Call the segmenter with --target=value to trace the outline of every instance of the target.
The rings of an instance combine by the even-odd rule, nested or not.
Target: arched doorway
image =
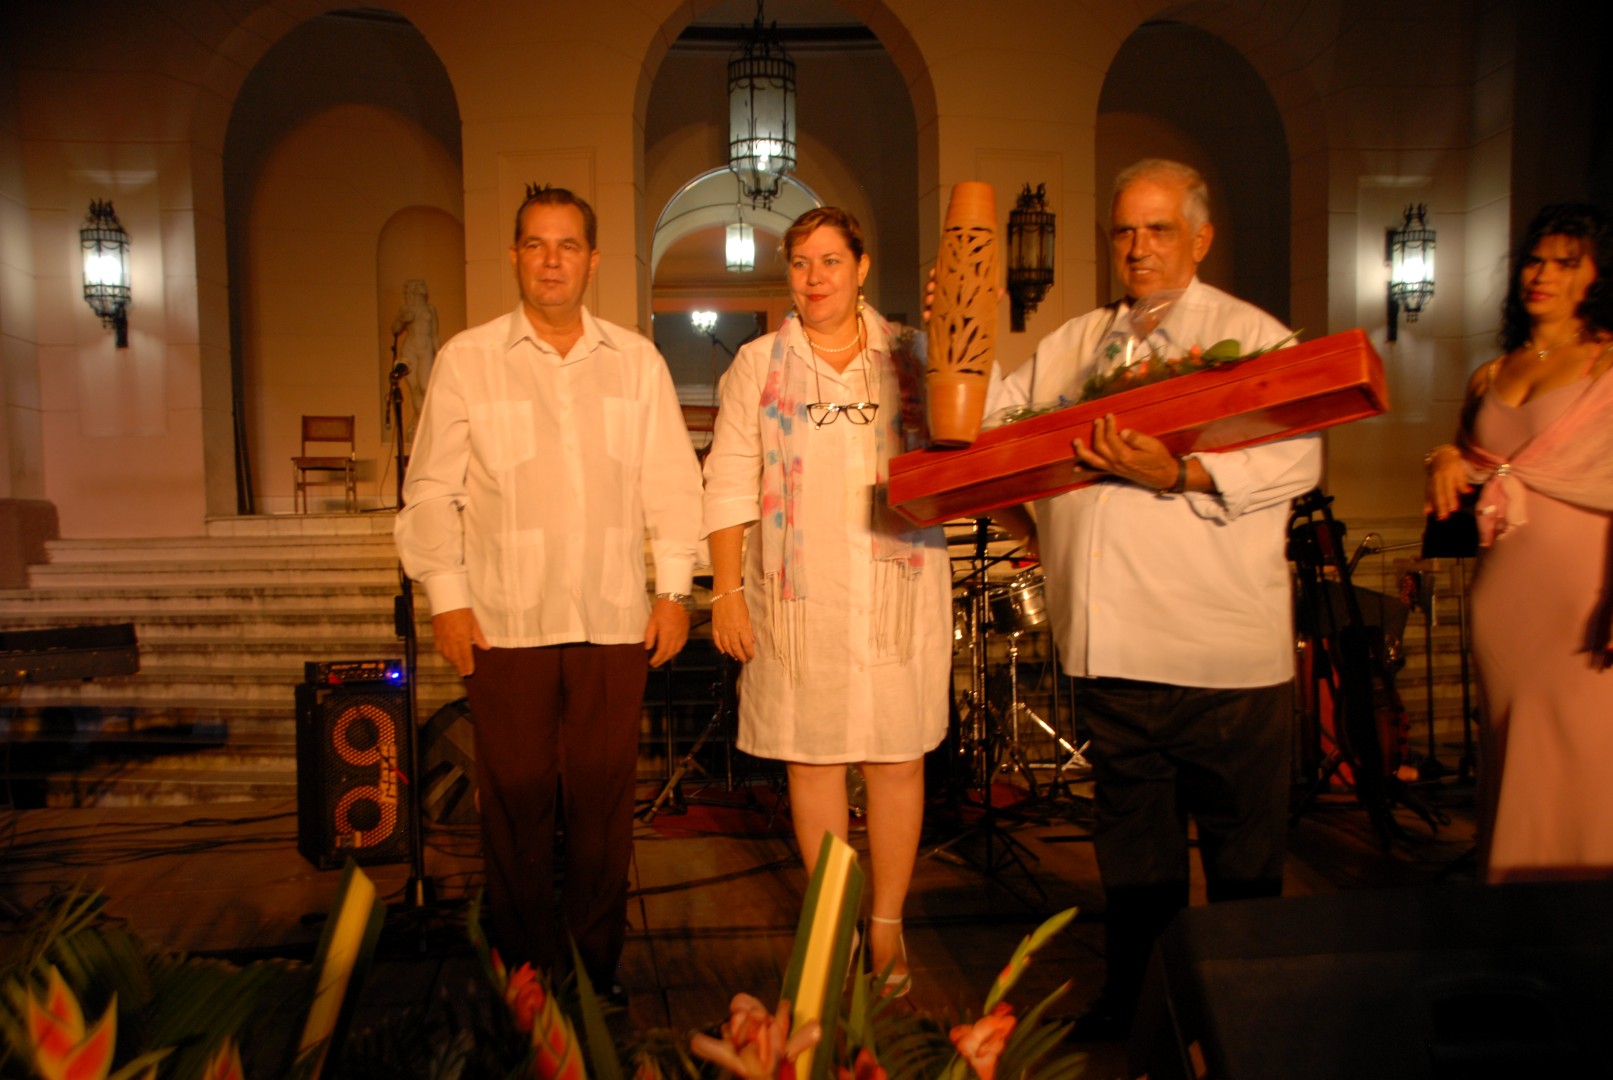
[[[653,337],[672,372],[681,399],[686,405],[715,406],[717,381],[740,344],[778,326],[790,303],[778,244],[783,233],[798,215],[823,203],[818,196],[793,176],[785,179],[779,196],[767,207],[754,206],[744,199],[736,176],[727,167],[710,170],[685,185],[661,211],[651,243]],[[754,229],[754,268],[748,272],[729,271],[725,260],[726,226],[741,219]],[[695,311],[708,312],[715,322],[698,325],[688,317]]]
[[[396,14],[368,9],[334,12],[306,20],[268,49],[241,85],[227,127],[223,162],[230,289],[232,379],[240,513],[288,513],[292,506],[288,458],[298,452],[301,414],[355,415],[360,507],[390,506],[391,436],[377,403],[384,391],[392,324],[410,280],[428,283],[442,341],[464,327],[463,191],[458,108],[444,66],[414,26]]]
[[[710,403],[714,377],[724,370],[731,351],[755,330],[775,327],[789,304],[776,245],[784,229],[804,210],[817,205],[840,205],[860,220],[873,265],[868,284],[869,300],[888,315],[916,319],[919,307],[918,242],[918,132],[908,84],[874,33],[829,0],[804,0],[765,10],[797,66],[797,164],[793,181],[768,211],[738,200],[738,184],[726,168],[728,136],[727,63],[756,13],[754,0],[722,0],[683,28],[653,76],[645,118],[645,208],[659,214],[649,247],[654,338],[667,356],[685,403]],[[756,229],[756,269],[746,274],[726,271],[723,230],[738,208]],[[685,314],[695,308],[719,313],[713,334],[693,329]]]
[[[1127,38],[1109,66],[1100,97],[1095,152],[1098,232],[1105,235],[1113,179],[1117,172],[1141,157],[1180,159],[1200,170],[1209,185],[1216,235],[1210,254],[1200,268],[1200,278],[1265,309],[1283,321],[1289,318],[1290,157],[1282,118],[1264,80],[1238,50],[1208,31],[1180,22],[1157,21],[1143,24]],[[1110,266],[1107,241],[1097,244],[1100,304],[1116,297],[1119,286]],[[1208,73],[1213,73],[1215,93],[1202,91]]]

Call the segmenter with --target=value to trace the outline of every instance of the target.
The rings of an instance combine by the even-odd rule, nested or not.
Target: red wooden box
[[[969,448],[914,450],[890,461],[889,498],[892,506],[915,523],[926,524],[966,517],[1068,491],[1099,479],[1103,474],[1074,467],[1073,437],[1089,438],[1093,421],[1112,411],[1123,428],[1136,429],[1161,439],[1174,453],[1235,448],[1313,431],[1384,413],[1388,407],[1382,362],[1363,330],[1355,329],[1284,349],[1232,365],[1200,371],[985,431]]]

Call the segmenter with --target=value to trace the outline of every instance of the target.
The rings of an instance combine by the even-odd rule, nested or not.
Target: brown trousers
[[[600,645],[580,643],[530,648],[477,650],[475,673],[466,680],[473,721],[482,837],[486,869],[485,920],[491,941],[511,969],[526,960],[549,971],[570,961],[567,934],[575,941],[591,979],[602,992],[611,985],[624,942],[639,728],[648,654],[642,644]],[[556,909],[554,882],[557,786],[564,801],[564,861],[560,903]]]

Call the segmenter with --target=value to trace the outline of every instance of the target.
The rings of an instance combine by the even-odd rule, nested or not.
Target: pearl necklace
[[[811,336],[807,334],[804,320],[801,324],[802,333],[811,348],[821,353],[832,354],[843,353],[859,345],[862,340],[861,322],[859,315],[857,334],[845,345],[837,347],[831,347],[820,345],[812,341]]]

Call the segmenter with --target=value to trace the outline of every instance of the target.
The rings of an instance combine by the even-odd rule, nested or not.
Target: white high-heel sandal
[[[905,997],[911,989],[912,979],[910,970],[899,974],[893,969],[888,975],[880,972],[874,972],[874,987],[879,994],[893,998]],[[900,927],[904,921],[900,918],[889,918],[870,915],[869,922]],[[905,944],[905,935],[899,933],[898,939],[901,963],[904,968],[909,964]]]

